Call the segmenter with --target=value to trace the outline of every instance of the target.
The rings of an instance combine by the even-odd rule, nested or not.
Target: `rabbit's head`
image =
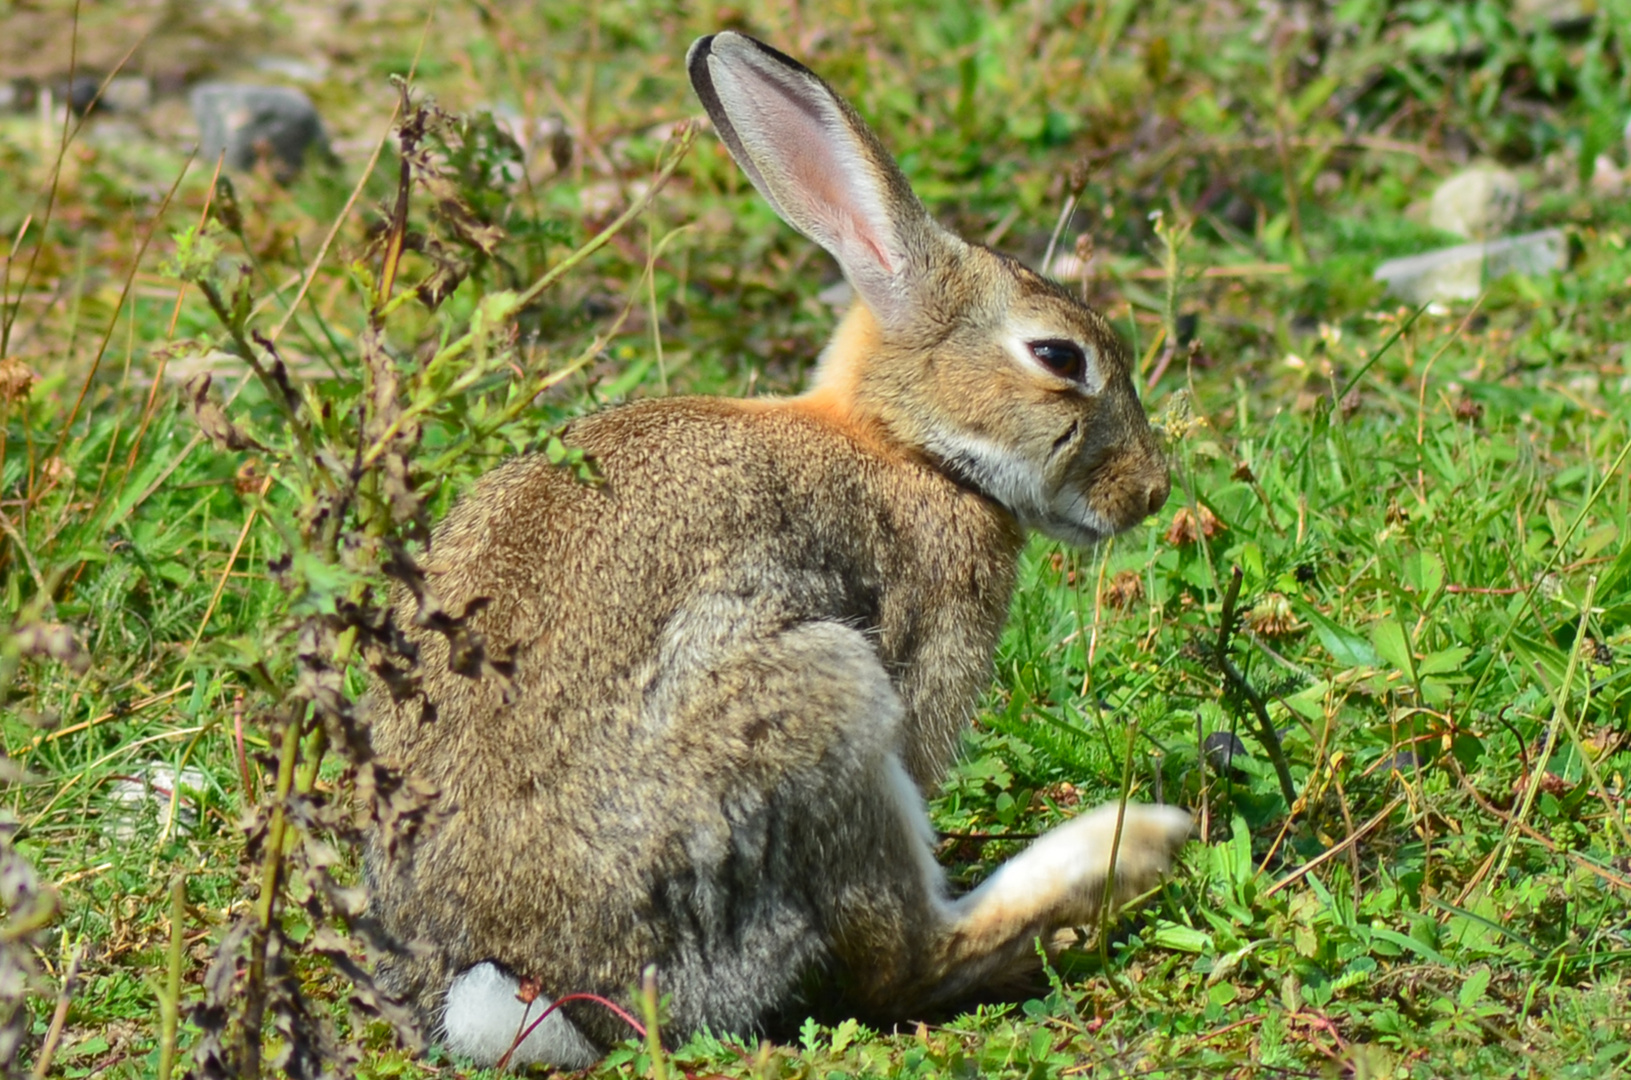
[[[1166,463],[1133,388],[1127,351],[1103,318],[1062,288],[1007,257],[954,236],[930,218],[891,157],[852,107],[815,74],[776,50],[743,35],[727,32],[697,40],[687,58],[691,79],[720,137],[750,180],[783,219],[834,255],[860,300],[828,348],[808,402],[859,428],[876,429],[889,443],[922,457],[1006,507],[1021,524],[1076,544],[1089,543],[1129,527],[1161,508],[1169,491]]]

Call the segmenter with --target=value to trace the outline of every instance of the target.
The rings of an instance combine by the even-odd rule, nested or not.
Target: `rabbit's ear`
[[[686,58],[691,81],[723,142],[758,190],[787,223],[825,248],[836,258],[859,296],[885,325],[904,320],[918,307],[914,294],[938,248],[961,245],[932,221],[886,150],[850,105],[813,72],[773,48],[736,32],[724,32],[696,40]]]

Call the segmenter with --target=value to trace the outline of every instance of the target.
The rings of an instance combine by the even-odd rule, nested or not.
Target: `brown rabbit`
[[[564,437],[595,459],[606,482],[588,487],[538,456],[512,460],[485,476],[437,530],[426,561],[435,594],[450,612],[486,600],[469,622],[494,654],[515,650],[508,685],[451,671],[446,637],[423,627],[405,591],[394,599],[423,655],[422,695],[396,701],[380,686],[369,698],[377,748],[437,786],[446,820],[403,850],[373,843],[367,859],[375,914],[408,949],[386,965],[381,981],[416,1004],[449,1049],[492,1064],[548,1001],[517,1001],[518,977],[536,979],[548,1000],[584,990],[621,999],[651,964],[672,1001],[671,1032],[749,1033],[800,1008],[811,988],[872,1019],[909,1018],[985,989],[1035,961],[1035,938],[1090,919],[1103,897],[1121,807],[1104,806],[1050,831],[970,894],[952,898],[936,861],[922,793],[935,789],[987,680],[1027,528],[1083,545],[1130,527],[1162,506],[1170,485],[1117,338],[1100,316],[1013,260],[955,238],[930,218],[889,156],[850,105],[803,65],[740,33],[697,40],[687,59],[692,82],[728,150],[783,219],[835,255],[859,299],[823,355],[812,391],[776,401],[685,398],[645,401],[578,420]],[[1114,881],[1123,896],[1157,881],[1190,831],[1190,816],[1172,807],[1126,805]],[[513,1059],[583,1067],[630,1033],[613,1015],[574,1003],[551,1015]]]

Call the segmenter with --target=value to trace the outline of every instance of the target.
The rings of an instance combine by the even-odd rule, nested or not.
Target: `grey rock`
[[[268,158],[277,179],[288,180],[298,173],[310,152],[327,154],[326,137],[317,111],[306,94],[292,88],[226,83],[203,83],[193,89],[190,100],[200,131],[200,158],[209,165],[224,152],[226,167],[239,171],[251,171],[263,155]]]
[[[1514,222],[1521,207],[1521,190],[1516,175],[1497,166],[1483,165],[1466,169],[1451,176],[1441,183],[1432,195],[1428,222],[1435,228],[1474,240],[1483,240],[1502,235]]]
[[[1568,259],[1568,241],[1562,229],[1548,229],[1517,236],[1466,244],[1384,262],[1373,274],[1373,279],[1386,283],[1388,293],[1413,305],[1433,301],[1476,299],[1488,283],[1510,274],[1537,276],[1566,268]]]

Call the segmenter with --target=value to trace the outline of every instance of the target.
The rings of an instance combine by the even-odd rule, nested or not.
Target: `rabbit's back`
[[[706,670],[709,639],[730,635],[744,620],[774,629],[812,620],[836,621],[868,633],[888,669],[906,668],[947,633],[961,640],[974,623],[977,647],[993,644],[1007,610],[1020,532],[994,504],[923,464],[902,459],[791,404],[682,397],[639,404],[587,417],[565,431],[565,439],[591,456],[604,481],[591,486],[536,455],[511,460],[484,476],[438,528],[425,562],[430,587],[443,607],[455,616],[476,602],[468,627],[481,635],[488,658],[502,660],[514,649],[510,702],[501,708],[502,680],[474,679],[449,669],[447,638],[431,630],[407,629],[423,650],[424,688],[439,715],[425,724],[411,702],[391,710],[376,738],[385,753],[412,757],[419,742],[441,747],[421,764],[438,784],[477,773],[504,773],[585,737],[634,745],[642,729],[631,712],[673,679]],[[935,779],[958,723],[948,732],[923,732],[937,753],[907,761],[920,783]],[[400,623],[413,621],[412,599],[399,589],[394,604]],[[984,656],[967,676],[978,687],[987,673]],[[447,753],[449,737],[465,743],[469,757]]]
[[[687,876],[721,815],[752,815],[748,803],[832,754],[899,755],[920,785],[937,780],[984,682],[1011,591],[1018,528],[983,496],[795,405],[680,398],[632,405],[580,420],[564,436],[592,456],[604,482],[589,486],[537,456],[510,461],[483,478],[437,530],[426,561],[431,589],[450,614],[478,604],[468,623],[489,659],[510,662],[509,682],[451,671],[448,638],[436,631],[408,629],[422,651],[423,696],[394,701],[379,687],[372,702],[375,748],[435,784],[447,819],[405,854],[370,853],[378,906],[399,938],[435,942],[434,955],[396,966],[396,988],[431,1005],[447,972],[488,958],[551,975],[552,989],[623,989],[631,959],[662,957],[677,920],[653,917],[658,889]],[[816,687],[777,688],[779,670],[809,667],[762,651],[773,638],[781,649],[819,649],[831,676]],[[833,716],[856,713],[854,695],[875,695],[876,732],[859,736],[825,731]],[[734,701],[787,700],[787,716],[733,728]],[[782,904],[774,881],[737,892],[761,906]],[[778,912],[739,912],[745,926],[773,936]],[[396,617],[406,626],[414,617],[414,600],[399,590]],[[740,822],[715,832],[741,843]]]

